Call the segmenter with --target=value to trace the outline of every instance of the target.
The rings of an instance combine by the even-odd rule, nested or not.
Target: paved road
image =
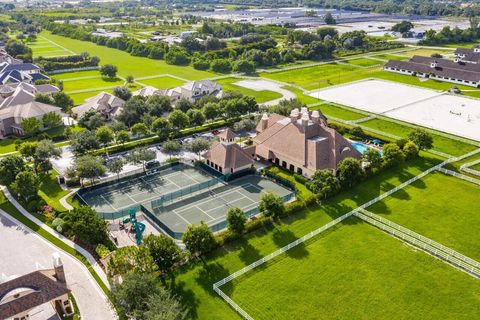
[[[5,213],[0,210],[0,278],[4,276],[21,275],[40,269],[49,269],[53,267],[52,254],[59,253],[64,265],[68,284],[76,299],[82,318],[88,320],[108,320],[117,318],[115,312],[111,309],[107,298],[90,275],[85,266],[75,259],[36,234],[29,229],[17,222]]]

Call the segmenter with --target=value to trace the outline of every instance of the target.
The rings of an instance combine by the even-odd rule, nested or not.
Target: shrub
[[[309,182],[309,179],[299,174],[295,173],[293,176],[295,180],[296,181],[305,185]]]
[[[98,255],[100,258],[104,258],[111,252],[106,246],[102,244],[98,244],[95,249],[95,251]]]

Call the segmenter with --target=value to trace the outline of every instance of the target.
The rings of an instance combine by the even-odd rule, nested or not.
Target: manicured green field
[[[66,210],[63,206],[59,201],[62,197],[64,197],[71,191],[62,189],[58,183],[57,180],[58,173],[54,169],[48,174],[40,174],[40,184],[39,195],[45,200],[47,204],[51,205],[55,211],[59,212],[66,211]]]
[[[452,155],[457,156],[467,153],[476,149],[477,147],[474,145],[458,141],[452,138],[445,137],[440,135],[432,134],[433,140],[433,149],[444,153]],[[414,128],[407,126],[381,119],[374,119],[359,123],[362,125],[374,129],[383,131],[403,138],[407,138],[409,134]]]
[[[64,81],[64,82],[79,79],[83,79],[101,77],[100,71],[96,70],[88,70],[86,71],[80,71],[64,73],[55,74],[51,76],[53,78]]]
[[[265,90],[259,91],[252,90],[241,86],[235,85],[235,82],[241,81],[241,79],[235,78],[226,78],[224,79],[216,80],[216,82],[221,83],[223,91],[233,91],[242,93],[242,94],[254,97],[258,103],[262,103],[273,100],[281,98],[282,94],[272,91]]]
[[[407,60],[408,58],[406,57],[394,55],[386,54],[382,54],[384,55],[375,55],[374,57],[379,59],[388,60]]]
[[[204,262],[193,263],[176,273],[173,287],[178,294],[190,308],[190,318],[195,319],[208,319],[212,320],[241,319],[223,300],[216,295],[212,289],[213,284],[232,273],[302,236],[314,230],[335,218],[387,191],[440,162],[438,158],[427,154],[425,158],[420,158],[379,174],[350,190],[322,203],[322,207],[312,207],[300,212],[289,218],[283,219],[281,224],[276,224],[275,231],[272,226],[268,225],[248,234],[241,240],[225,246],[206,258]],[[351,246],[356,246],[355,242],[350,242]],[[292,270],[293,274],[299,270]]]
[[[100,64],[112,64],[117,66],[119,75],[124,77],[131,75],[137,78],[141,77],[166,74],[170,73],[185,79],[194,80],[212,77],[216,75],[210,72],[197,70],[189,66],[181,66],[169,65],[163,60],[157,60],[140,57],[131,56],[129,53],[119,50],[97,45],[91,42],[72,39],[65,37],[52,34],[46,31],[42,31],[40,35],[52,41],[73,51],[78,54],[85,51],[100,58]]]
[[[158,89],[161,89],[172,88],[180,86],[184,84],[184,82],[178,79],[172,77],[166,76],[162,76],[160,77],[151,78],[145,79],[141,79],[137,80],[137,82],[145,85],[154,87]]]
[[[103,88],[109,88],[122,85],[126,82],[118,78],[113,78],[113,79],[102,77],[97,78],[93,78],[76,80],[65,81],[63,85],[65,93],[74,92],[80,90],[90,89]]]
[[[345,120],[357,120],[369,116],[358,112],[351,111],[344,108],[342,108],[334,104],[328,103],[327,103],[317,106],[309,108],[312,110],[319,110],[328,117],[330,116],[332,117],[339,118]]]
[[[436,53],[444,55],[449,54],[453,54],[454,51],[452,50],[432,49],[424,48],[419,48],[419,49],[407,51],[398,54],[408,57],[413,57],[414,55],[427,56],[431,56],[431,55]]]
[[[382,64],[381,62],[377,60],[373,60],[366,58],[359,58],[357,59],[353,59],[345,61],[346,62],[353,65],[364,67],[369,67],[376,66]]]
[[[480,228],[480,203],[479,199],[480,187],[466,181],[439,173],[433,173],[407,187],[403,190],[393,194],[382,202],[373,205],[367,209],[399,224],[456,250],[476,260],[480,260],[479,232]]]
[[[350,218],[341,225],[322,234],[306,244],[297,246],[265,265],[251,271],[221,288],[241,307],[255,319],[408,319],[413,316],[418,319],[468,319],[475,318],[480,304],[480,281],[420,251],[415,250],[376,228],[362,222],[356,218]],[[283,237],[283,230],[277,230],[277,237]]]
[[[469,167],[474,170],[480,171],[480,163],[478,164],[477,164],[473,166]]]
[[[290,91],[294,93],[295,94],[297,99],[302,103],[307,105],[312,104],[314,104],[320,102],[321,100],[315,98],[304,94],[303,91],[295,87],[291,86],[283,86],[282,88]]]
[[[309,90],[352,81],[363,78],[368,77],[367,74],[376,69],[366,69],[351,65],[343,64],[330,63],[317,66],[271,73],[261,73],[260,76],[297,85],[307,90]]]

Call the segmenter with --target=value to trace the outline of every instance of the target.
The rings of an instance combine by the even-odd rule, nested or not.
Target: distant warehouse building
[[[384,70],[392,72],[426,78],[474,87],[480,87],[480,64],[472,63],[467,63],[458,58],[451,60],[440,58],[418,56],[414,56],[409,61],[391,60],[386,63],[384,67]]]

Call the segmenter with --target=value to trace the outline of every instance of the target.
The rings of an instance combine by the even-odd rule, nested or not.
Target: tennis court
[[[202,221],[208,225],[215,231],[223,229],[226,225],[226,214],[229,208],[236,207],[241,209],[250,216],[258,213],[258,204],[263,193],[268,192],[272,192],[287,199],[293,192],[271,181],[256,175],[250,175],[232,181],[184,198],[165,203],[161,206],[154,208],[149,205],[146,206],[163,225],[163,229],[167,228],[175,234],[182,233],[189,224],[198,224]]]
[[[213,177],[200,170],[183,164],[180,164],[157,172],[149,175],[145,175],[129,180],[90,190],[80,195],[88,205],[94,208],[97,212],[104,213],[116,212],[129,207],[156,199],[165,194],[210,180]]]

